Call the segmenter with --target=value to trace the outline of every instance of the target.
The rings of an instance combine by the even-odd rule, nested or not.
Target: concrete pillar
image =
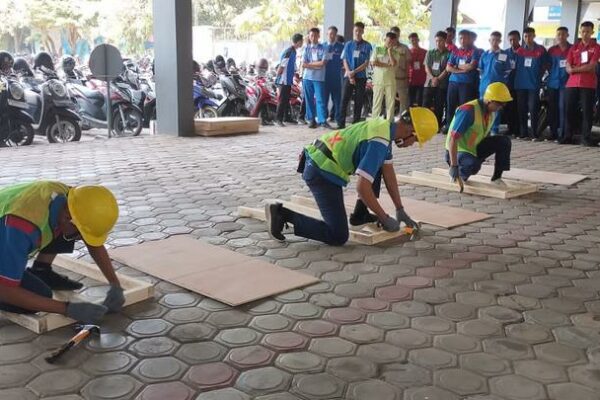
[[[561,17],[561,26],[565,26],[569,29],[570,37],[569,41],[573,42],[577,39],[579,30],[578,28],[582,14],[582,0],[562,0]]]
[[[432,44],[436,33],[439,31],[445,31],[446,28],[450,26],[456,27],[458,6],[459,0],[432,0],[431,7],[431,22],[429,39],[430,37],[430,44]]]
[[[192,0],[161,0],[153,2],[154,24],[155,67],[157,106],[157,129],[159,134],[165,134],[177,136],[194,136],[194,114],[192,84],[193,69],[192,64]]]
[[[504,47],[509,47],[508,33],[513,30],[518,30],[522,34],[523,30],[528,24],[529,17],[534,6],[535,0],[506,0],[505,18],[504,25]]]
[[[343,35],[346,40],[352,40],[353,34],[355,0],[325,0],[324,9],[324,31],[323,35],[325,34],[328,27],[332,25],[338,27],[338,34]]]

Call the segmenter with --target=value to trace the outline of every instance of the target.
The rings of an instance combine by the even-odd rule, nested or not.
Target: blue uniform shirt
[[[11,215],[7,215],[0,219],[0,285],[10,286],[14,287],[19,285],[27,264],[28,259],[31,252],[39,247],[41,238],[41,233],[35,225],[24,219]],[[56,232],[60,212],[66,203],[66,196],[57,196],[50,204],[50,214],[49,219],[50,227]]]
[[[523,46],[516,51],[516,64],[515,89],[518,90],[539,90],[541,85],[541,80],[544,69],[548,66],[549,62],[546,50],[543,46],[534,43],[534,45],[530,48]]]
[[[322,44],[325,46],[327,63],[326,66],[326,82],[332,82],[335,78],[341,81],[342,73],[342,59],[341,57],[344,49],[344,45],[338,42],[332,44],[326,43]]]
[[[355,173],[367,179],[372,183],[375,179],[383,165],[392,163],[392,147],[395,137],[396,123],[390,124],[390,142],[380,138],[375,138],[361,143],[355,150],[353,157],[353,163],[356,168]],[[326,171],[319,169],[320,174],[327,180],[336,185],[343,187],[348,184],[340,178]],[[318,168],[307,155],[306,163]]]
[[[502,50],[495,52],[488,50],[483,53],[479,63],[479,68],[481,72],[480,79],[479,93],[483,95],[488,85],[495,82],[501,82],[506,84],[508,80],[508,77],[511,71],[511,57],[506,51]]]
[[[294,46],[291,46],[282,52],[279,66],[282,67],[283,71],[281,75],[277,76],[276,80],[276,84],[285,85],[292,85],[295,72],[296,64],[296,50]]]
[[[447,64],[456,68],[461,65],[470,64],[473,60],[477,69],[480,53],[477,48],[473,47],[470,48],[461,48],[454,50],[451,54]],[[478,72],[476,68],[467,73],[451,74],[450,77],[449,82],[462,83],[470,83],[472,84],[476,82],[478,77]]]
[[[370,60],[371,53],[372,51],[372,47],[370,43],[364,40],[359,42],[353,40],[346,43],[342,54],[342,58],[346,60],[351,70],[353,70]],[[355,74],[355,78],[367,78],[366,72],[364,70]]]
[[[567,44],[566,50],[562,50],[559,45],[552,46],[548,50],[548,55],[550,59],[550,67],[548,81],[547,85],[550,89],[557,89],[564,88],[569,77],[569,75],[566,71],[566,61],[569,50],[571,48],[571,44]]]
[[[516,50],[515,50],[511,47],[510,47],[505,50],[510,57],[511,71],[508,76],[507,85],[510,90],[514,90],[514,85],[516,73],[516,61],[517,57]]]
[[[326,54],[325,47],[320,43],[318,44],[310,44],[305,47],[303,55],[303,62],[306,63],[316,62],[320,61],[325,60]],[[318,69],[303,68],[303,79],[317,81],[321,81],[321,82],[325,80],[325,66]]]
[[[450,133],[454,138],[458,139],[470,129],[473,124],[475,120],[475,111],[473,105],[467,103],[462,105],[457,108],[453,121],[453,125],[452,130]],[[482,117],[485,119],[491,117],[497,118],[498,114],[496,113],[486,113],[484,112]],[[482,110],[486,108],[482,99],[479,99],[479,104]],[[486,121],[482,121],[485,125]]]

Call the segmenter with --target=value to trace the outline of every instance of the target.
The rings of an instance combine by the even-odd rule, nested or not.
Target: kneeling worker
[[[403,113],[398,123],[391,123],[381,118],[373,119],[355,124],[347,128],[327,133],[310,145],[306,146],[302,155],[299,170],[312,193],[319,208],[323,221],[308,217],[285,208],[279,203],[266,205],[266,212],[268,229],[271,236],[280,241],[285,240],[282,231],[287,223],[293,224],[295,235],[337,246],[343,245],[349,238],[348,220],[344,204],[343,189],[349,182],[349,176],[356,173],[358,178],[356,187],[359,199],[350,218],[350,225],[361,225],[372,222],[378,222],[387,232],[399,231],[401,222],[414,229],[418,226],[404,211],[392,162],[392,142],[401,148],[408,147],[417,142],[422,145],[436,135],[438,128],[437,119],[430,109],[415,107]],[[396,219],[388,216],[377,200],[379,194],[382,176],[396,210]],[[368,209],[372,210],[376,215],[369,214]]]
[[[491,155],[495,153],[495,167],[491,181],[498,181],[502,176],[503,171],[510,170],[511,141],[509,137],[499,135],[491,136],[490,132],[498,115],[497,111],[501,110],[505,105],[513,100],[505,83],[497,82],[488,86],[482,99],[478,99],[465,103],[457,109],[450,126],[446,142],[446,162],[450,165],[449,174],[453,182],[467,181],[469,177],[478,173],[484,161]]]
[[[81,322],[97,324],[107,311],[118,312],[126,301],[104,244],[118,217],[118,205],[112,193],[103,186],[86,186],[70,187],[62,183],[50,181],[38,181],[11,186],[0,189],[0,310],[16,313],[34,313],[40,311],[62,314]],[[75,241],[80,239],[84,241],[92,257],[110,284],[110,288],[103,304],[76,302],[69,303],[52,299],[52,290],[78,290],[83,285],[53,271],[51,265],[57,253],[72,253]],[[31,268],[26,270],[28,256],[40,251]]]

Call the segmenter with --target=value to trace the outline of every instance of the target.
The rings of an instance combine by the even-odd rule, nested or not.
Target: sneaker
[[[299,124],[306,125],[307,123],[307,122],[304,118],[300,118],[298,121]]]
[[[374,223],[378,221],[378,219],[376,215],[368,213],[362,213],[359,215],[352,213],[349,219],[350,225],[354,226],[358,226],[370,223]]]
[[[31,268],[29,272],[41,280],[53,290],[65,290],[72,291],[77,290],[82,288],[84,285],[79,282],[75,281],[64,275],[59,274],[54,271],[51,267],[47,268]]]
[[[298,125],[298,121],[290,119],[286,119],[284,122],[287,124],[294,125]]]
[[[281,121],[277,120],[276,123],[277,126],[281,127],[285,127],[286,125]]]
[[[328,129],[333,129],[331,130],[335,129],[327,122],[325,122],[320,124],[320,127]]]
[[[317,128],[317,124],[313,119],[313,122],[312,120],[308,126],[308,128],[312,129],[316,129]]]
[[[541,142],[541,139],[539,138],[533,137],[535,138],[531,138],[531,142]]]
[[[346,127],[347,126],[343,123],[338,123],[338,127],[337,128],[341,130],[341,129],[345,129]]]
[[[280,203],[274,203],[265,205],[265,213],[268,231],[270,237],[281,242],[285,241],[285,237],[282,232],[286,224],[283,215],[283,205]]]

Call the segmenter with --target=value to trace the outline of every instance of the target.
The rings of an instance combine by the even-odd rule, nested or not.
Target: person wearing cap
[[[384,230],[391,232],[399,231],[401,222],[414,229],[418,226],[405,212],[400,196],[392,159],[392,144],[402,148],[408,147],[417,142],[421,146],[435,136],[438,130],[437,118],[431,110],[420,107],[414,107],[404,112],[397,124],[378,118],[355,124],[345,129],[333,131],[325,134],[303,149],[298,170],[315,198],[323,220],[312,218],[287,209],[280,203],[270,203],[265,206],[268,232],[272,238],[281,241],[286,240],[283,231],[287,224],[293,224],[295,235],[323,242],[335,246],[340,246],[346,243],[349,237],[348,221],[344,202],[343,189],[348,183],[352,174],[358,175],[356,190],[359,198],[350,217],[350,224],[356,226],[377,221]],[[396,210],[395,218],[389,216],[381,206],[378,200],[382,177]],[[369,209],[375,214],[370,214]]]
[[[96,323],[108,312],[119,312],[125,301],[123,291],[114,270],[104,244],[118,217],[118,206],[114,195],[103,186],[81,186],[71,187],[56,181],[37,181],[10,186],[0,189],[0,310],[16,313],[34,313],[40,311],[62,314],[81,322]],[[90,254],[110,284],[107,296],[102,304],[79,302],[64,302],[52,299],[52,290],[76,290],[82,288],[82,284],[57,273],[52,268],[52,262],[58,253],[73,253],[75,240],[83,240]],[[38,253],[31,268],[26,268],[29,256]]]
[[[501,82],[496,82],[487,86],[483,98],[469,101],[458,108],[450,125],[449,132],[447,137],[445,158],[450,167],[449,174],[453,182],[458,180],[467,181],[469,177],[478,173],[484,161],[491,155],[495,154],[495,167],[491,181],[498,181],[502,176],[503,171],[510,170],[511,141],[508,136],[500,135],[489,135],[500,110],[508,103],[513,100],[507,86]]]

